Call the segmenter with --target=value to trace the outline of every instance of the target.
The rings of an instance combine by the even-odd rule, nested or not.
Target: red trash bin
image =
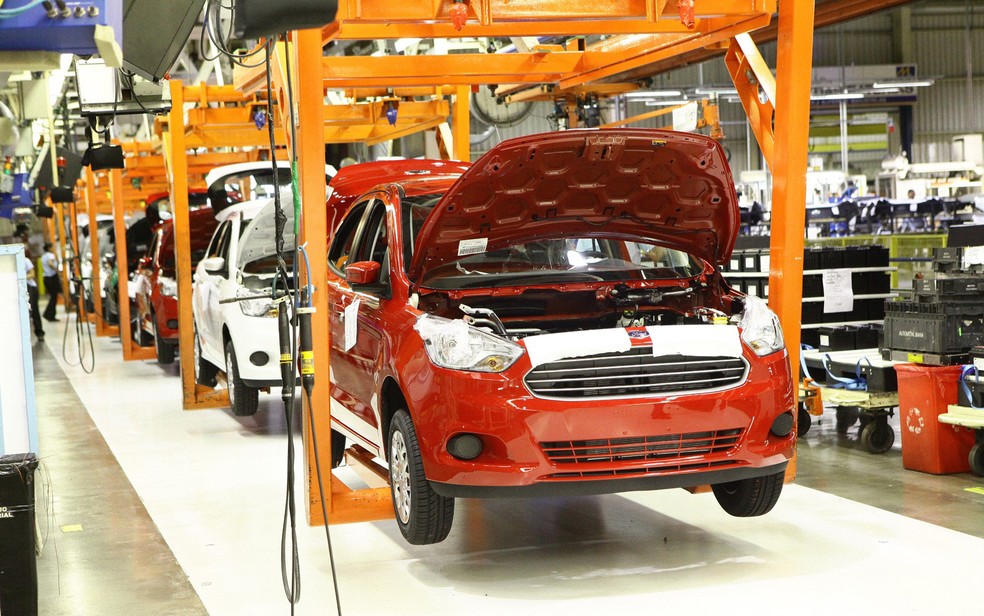
[[[961,366],[929,366],[914,364],[897,364],[900,421],[903,468],[934,474],[949,474],[970,471],[968,455],[976,440],[974,430],[938,422],[938,416],[947,412],[947,405],[957,403]]]

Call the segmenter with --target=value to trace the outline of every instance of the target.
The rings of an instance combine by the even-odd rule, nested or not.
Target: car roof
[[[238,203],[230,206],[220,211],[215,217],[220,223],[230,219],[233,216],[241,213],[244,220],[252,220],[263,207],[274,200],[271,196],[259,199]],[[291,198],[290,190],[281,191],[282,200],[286,207],[288,202]]]
[[[205,179],[206,186],[210,186],[216,181],[225,176],[229,176],[248,171],[261,171],[272,168],[271,161],[249,161],[251,162],[236,163],[217,167],[208,172]],[[278,169],[290,169],[290,161],[286,160],[278,160],[277,165]],[[327,176],[334,176],[337,172],[333,165],[327,164],[325,166]]]

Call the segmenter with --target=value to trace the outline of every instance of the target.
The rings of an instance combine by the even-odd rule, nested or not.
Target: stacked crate
[[[913,280],[913,301],[886,302],[885,341],[886,354],[893,359],[944,365],[963,363],[972,347],[984,345],[984,266],[980,261],[980,248],[947,247],[934,250],[933,274],[929,277]]]

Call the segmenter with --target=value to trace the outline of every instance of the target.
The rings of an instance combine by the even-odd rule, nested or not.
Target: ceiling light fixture
[[[875,82],[873,85],[874,88],[893,88],[916,87],[925,87],[933,85],[933,80],[925,80],[923,81],[906,81],[884,82]]]
[[[811,95],[811,101],[828,101],[851,100],[863,99],[865,94],[859,93],[835,93],[833,94]]]
[[[654,98],[677,97],[681,96],[682,92],[678,90],[663,90],[659,91],[638,91],[626,93],[624,97],[631,98]]]

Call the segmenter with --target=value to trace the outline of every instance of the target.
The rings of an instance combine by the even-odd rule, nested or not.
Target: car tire
[[[434,491],[424,474],[420,450],[413,424],[408,412],[402,409],[397,411],[391,422],[388,454],[390,473],[390,483],[396,520],[402,534],[410,544],[421,545],[441,542],[448,536],[453,522],[454,498],[442,496]]]
[[[736,517],[752,517],[764,515],[772,509],[778,500],[783,487],[785,472],[781,472],[770,475],[713,485],[712,490],[720,506],[729,514]]]
[[[335,430],[331,430],[331,468],[337,468],[341,463],[344,457],[344,452],[346,441],[345,435]]]
[[[984,441],[977,441],[972,447],[968,455],[968,461],[972,472],[977,476],[984,477]]]
[[[895,440],[895,433],[893,428],[884,420],[879,419],[870,421],[861,429],[860,437],[861,443],[863,448],[870,453],[879,454],[885,453],[891,449]]]
[[[213,364],[204,358],[201,352],[201,347],[197,331],[197,327],[194,328],[194,358],[195,380],[197,384],[203,385],[209,387],[214,387],[218,384],[216,377],[219,369]]]
[[[151,315],[154,333],[154,340],[157,357],[157,362],[161,365],[169,365],[173,363],[175,359],[175,349],[174,345],[164,341],[159,334],[156,315]]]
[[[237,362],[233,344],[231,340],[226,343],[225,351],[226,361],[226,376],[230,403],[234,416],[251,416],[256,413],[258,406],[258,396],[259,390],[246,385],[239,376]]]

